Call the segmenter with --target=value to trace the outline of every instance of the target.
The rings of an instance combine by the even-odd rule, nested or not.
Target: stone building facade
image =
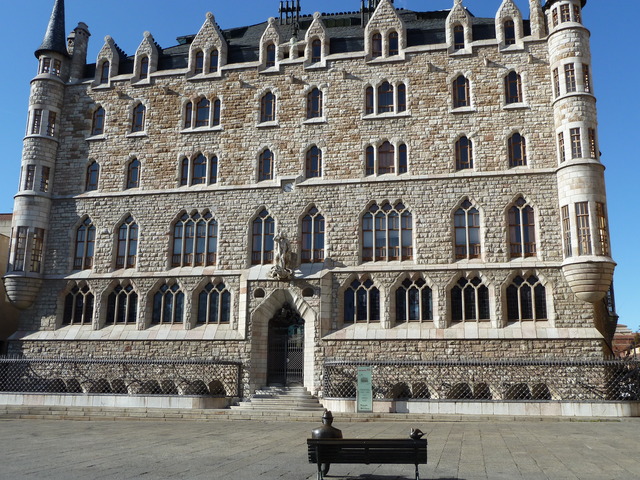
[[[448,12],[418,12],[396,9],[390,0],[370,1],[360,12],[300,17],[289,13],[255,26],[221,30],[209,12],[198,34],[180,37],[177,46],[162,48],[147,31],[134,55],[126,55],[109,36],[94,63],[86,61],[89,28],[81,22],[67,39],[64,33],[64,2],[56,0],[45,41],[36,54],[39,72],[32,82],[20,187],[16,197],[9,268],[4,280],[11,301],[22,310],[19,332],[10,339],[9,351],[26,355],[84,355],[145,358],[217,358],[242,362],[244,395],[265,384],[302,382],[313,393],[321,392],[325,359],[398,360],[601,358],[608,353],[613,317],[605,304],[615,265],[610,255],[604,179],[597,142],[597,121],[588,32],[582,23],[583,0],[531,0],[528,21],[512,0],[502,0],[494,19],[476,18],[457,0]],[[301,348],[288,363],[277,342],[283,337]]]

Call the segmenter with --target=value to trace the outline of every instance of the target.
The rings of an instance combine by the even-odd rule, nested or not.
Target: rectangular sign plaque
[[[358,366],[357,375],[357,412],[369,413],[373,411],[372,384],[372,366]]]

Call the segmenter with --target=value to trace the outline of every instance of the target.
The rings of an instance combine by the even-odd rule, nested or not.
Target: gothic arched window
[[[118,230],[117,252],[116,263],[116,268],[132,268],[136,266],[138,239],[138,226],[132,216],[128,216],[121,225]]]
[[[105,112],[104,107],[100,107],[95,110],[92,120],[92,125],[91,134],[92,136],[104,134]]]
[[[153,298],[153,303],[152,322],[158,324],[174,324],[183,322],[184,306],[184,294],[178,284],[169,285],[164,283],[157,291]]]
[[[76,230],[75,249],[74,261],[73,266],[74,270],[81,270],[90,269],[93,267],[93,263],[95,248],[96,229],[90,218],[86,218]]]
[[[272,263],[274,258],[274,242],[275,222],[266,209],[263,209],[254,220],[252,226],[252,256],[251,261],[252,265],[262,265]]]
[[[172,267],[199,266],[204,266],[215,265],[217,260],[218,223],[209,211],[203,214],[195,212],[191,214],[184,213],[175,223],[173,231],[173,244]]]
[[[207,284],[200,293],[198,299],[198,311],[197,324],[212,324],[229,323],[231,314],[231,294],[225,284],[221,282],[215,285],[211,283]]]
[[[489,291],[478,276],[472,279],[461,278],[451,289],[451,317],[452,321],[457,322],[486,320],[490,319]]]
[[[110,294],[107,301],[107,316],[106,320],[107,324],[135,324],[137,317],[138,296],[131,284],[124,287],[118,284]]]
[[[344,292],[344,323],[347,324],[359,322],[374,322],[380,320],[380,294],[378,289],[370,278],[363,281],[354,280]]]
[[[301,263],[310,263],[323,262],[325,249],[324,237],[325,233],[325,225],[324,218],[317,208],[313,207],[308,210],[302,221],[302,236]]]
[[[94,308],[94,296],[87,285],[80,287],[76,285],[72,289],[65,297],[65,301],[62,321],[63,325],[78,325],[91,324],[93,318]]]
[[[433,311],[432,290],[426,283],[424,279],[420,278],[413,281],[409,279],[405,279],[396,291],[396,323],[403,323],[409,321],[429,321],[433,320]]]
[[[480,215],[478,210],[466,199],[454,215],[455,243],[455,259],[468,259],[479,258],[481,254],[480,231]]]
[[[515,277],[511,284],[506,290],[507,304],[507,312],[508,320],[512,321],[527,320],[541,320],[547,318],[546,295],[546,290],[539,280],[536,276],[530,275],[526,280],[520,276]]]
[[[381,207],[374,203],[364,215],[362,219],[362,238],[363,244],[362,261],[380,261],[409,260],[413,259],[412,238],[412,213],[400,202],[393,206],[386,201]]]
[[[535,221],[533,208],[527,204],[524,198],[520,197],[509,210],[508,214],[509,222],[509,230],[510,254],[511,258],[531,257],[536,255]]]

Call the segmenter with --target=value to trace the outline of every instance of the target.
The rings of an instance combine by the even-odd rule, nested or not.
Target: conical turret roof
[[[48,51],[60,53],[64,55],[68,55],[66,44],[65,13],[64,0],[55,0],[55,2],[44,38],[42,43],[35,53],[36,57],[39,57],[41,53]]]

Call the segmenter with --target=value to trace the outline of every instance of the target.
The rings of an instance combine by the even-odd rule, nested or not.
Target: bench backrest
[[[307,439],[309,459],[310,463],[350,463],[373,464],[427,464],[427,439],[418,440],[408,439]]]

